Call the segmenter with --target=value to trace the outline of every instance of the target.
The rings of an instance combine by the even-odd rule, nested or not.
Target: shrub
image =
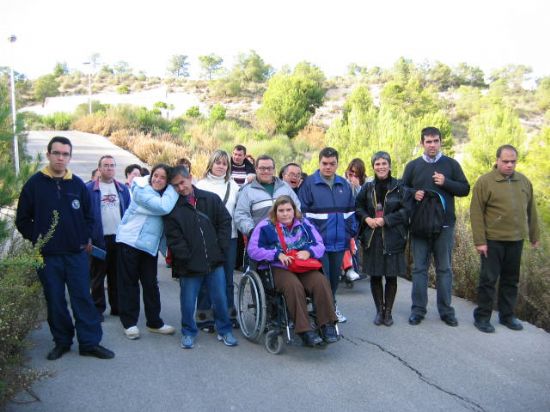
[[[126,85],[122,84],[124,85],[119,85],[116,89],[117,93],[122,94],[129,94],[130,92],[130,88]]]
[[[57,112],[51,115],[43,116],[42,121],[44,125],[48,128],[55,130],[69,130],[71,126],[73,120],[73,116],[71,114],[63,112]]]
[[[193,118],[197,118],[201,116],[200,109],[198,106],[192,106],[186,111],[185,115],[188,117]]]
[[[225,120],[226,114],[226,108],[222,105],[218,103],[211,108],[209,119],[212,121],[220,121]]]
[[[24,359],[24,350],[28,347],[25,338],[38,322],[40,313],[43,312],[43,304],[36,304],[42,302],[41,293],[41,286],[36,273],[43,263],[40,250],[52,235],[58,220],[58,213],[54,212],[53,223],[47,235],[33,246],[28,242],[23,242],[14,237],[8,241],[12,247],[0,261],[0,406],[22,389],[30,387],[33,380],[46,374],[42,372],[20,369]]]

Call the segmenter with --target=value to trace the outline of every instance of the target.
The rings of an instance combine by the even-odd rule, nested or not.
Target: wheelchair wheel
[[[272,354],[279,354],[282,352],[284,345],[284,339],[282,334],[280,331],[272,330],[266,334],[265,339],[265,347],[268,352]]]
[[[266,317],[267,317],[265,292],[260,278],[256,272],[252,271],[247,271],[242,277],[239,283],[238,294],[238,305],[237,312],[238,320],[240,325],[241,331],[246,338],[251,341],[258,342],[264,331],[266,326]]]

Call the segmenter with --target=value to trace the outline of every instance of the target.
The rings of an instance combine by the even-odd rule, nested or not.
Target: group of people
[[[48,165],[29,179],[23,188],[18,205],[16,225],[23,237],[35,242],[50,230],[54,209],[61,215],[50,239],[43,247],[44,266],[38,271],[47,301],[48,319],[55,345],[46,358],[55,360],[71,349],[75,328],[81,354],[106,359],[114,357],[114,353],[100,345],[106,301],[103,281],[107,278],[110,315],[119,316],[126,338],[139,339],[140,283],[148,331],[173,335],[175,328],[163,322],[157,276],[158,251],[165,255],[180,286],[182,348],[193,348],[200,329],[218,334],[218,339],[229,347],[239,344],[232,331],[238,326],[233,284],[234,269],[245,265],[248,258],[271,266],[275,288],[285,296],[291,321],[305,346],[318,347],[338,341],[336,323],[346,321],[335,299],[340,279],[357,280],[359,271],[368,274],[376,312],[374,324],[392,326],[392,310],[397,290],[397,277],[406,274],[405,248],[408,242],[413,256],[410,325],[420,325],[427,312],[428,268],[433,255],[436,277],[437,307],[441,320],[449,326],[459,325],[451,301],[453,272],[451,263],[455,220],[455,197],[467,196],[471,189],[459,163],[441,152],[442,133],[433,126],[421,130],[422,156],[407,163],[401,180],[392,175],[390,154],[381,150],[370,157],[374,177],[368,179],[364,161],[354,158],[342,176],[338,175],[339,154],[329,146],[319,152],[319,169],[306,176],[297,162],[283,166],[277,177],[274,158],[264,154],[251,162],[244,146],[237,144],[230,155],[221,149],[213,152],[201,180],[194,179],[188,159],[180,159],[174,167],[159,163],[145,177],[139,164],[126,167],[126,183],[115,180],[116,161],[110,154],[99,158],[97,176],[85,184],[67,168],[72,155],[72,144],[66,137],[53,137],[47,147]],[[474,312],[474,324],[481,332],[495,332],[490,320],[499,277],[498,306],[500,323],[516,331],[523,327],[514,314],[523,241],[527,239],[537,248],[540,239],[532,185],[526,177],[515,171],[518,154],[514,147],[506,144],[497,150],[495,169],[480,177],[474,187],[470,211],[475,245],[481,260],[477,307]],[[305,296],[313,297],[317,324],[310,323]],[[65,299],[65,284],[68,288],[75,323],[70,317]],[[363,260],[359,266],[357,249]]]

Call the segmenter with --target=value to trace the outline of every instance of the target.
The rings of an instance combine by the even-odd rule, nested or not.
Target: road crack
[[[342,336],[342,339],[356,346],[360,346],[355,340],[368,344],[377,348],[381,351],[389,355],[398,361],[404,366],[416,374],[420,380],[432,387],[464,403],[467,408],[476,412],[486,412],[486,410],[480,405],[474,401],[466,397],[446,389],[441,386],[424,375],[417,369],[400,356],[377,343],[363,338],[351,338]]]

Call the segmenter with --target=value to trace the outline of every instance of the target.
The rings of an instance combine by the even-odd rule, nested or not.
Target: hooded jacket
[[[168,214],[173,208],[178,198],[178,194],[170,184],[162,194],[153,189],[149,182],[149,176],[137,177],[133,179],[131,190],[132,196],[132,201],[125,213],[117,230],[116,241],[119,243],[123,243],[145,252],[153,256],[157,255],[159,249],[164,254],[166,254],[166,244],[162,216]]]
[[[54,178],[48,166],[33,175],[24,185],[19,199],[16,220],[16,227],[24,238],[35,244],[39,236],[44,236],[51,228],[54,210],[60,214],[52,237],[43,247],[41,253],[47,255],[78,253],[89,243],[94,222],[89,193],[83,181],[68,169],[63,178]]]

